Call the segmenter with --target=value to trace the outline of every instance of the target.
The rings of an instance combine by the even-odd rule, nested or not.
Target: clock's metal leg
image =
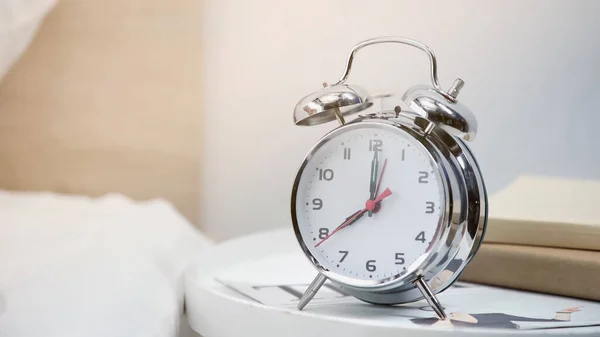
[[[299,301],[297,308],[301,310],[309,303],[323,285],[327,279],[327,277],[320,273],[319,273],[312,282],[307,289]]]
[[[445,320],[447,316],[442,306],[433,293],[426,282],[421,276],[415,282],[415,284],[421,292],[424,297],[428,303],[433,309],[436,313],[440,319]]]

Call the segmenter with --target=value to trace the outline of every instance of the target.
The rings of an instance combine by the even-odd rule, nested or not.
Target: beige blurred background
[[[197,223],[199,206],[201,138],[200,124],[202,91],[200,69],[202,62],[200,28],[201,2],[192,0],[163,1],[159,0],[60,0],[45,19],[29,47],[6,75],[0,86],[0,188],[14,190],[45,191],[96,196],[106,193],[122,193],[138,200],[161,197],[169,199],[191,220]]]
[[[256,231],[290,226],[289,202],[293,177],[306,152],[334,123],[309,128],[292,125],[292,108],[301,97],[320,88],[321,82],[338,80],[349,48],[361,40],[381,35],[399,35],[414,38],[430,46],[438,56],[441,86],[448,87],[457,76],[467,81],[459,99],[477,114],[480,132],[472,145],[491,193],[498,192],[521,175],[600,179],[600,153],[594,136],[600,117],[595,108],[600,91],[600,20],[600,1],[590,0],[477,0],[435,1],[381,0],[282,1],[260,0],[195,1],[191,0],[62,0],[46,18],[29,48],[0,83],[0,185],[1,189],[47,191],[95,196],[105,193],[122,193],[139,200],[156,197],[166,198],[213,239],[220,240]],[[421,51],[383,46],[363,50],[357,57],[350,80],[373,92],[393,90],[400,93],[413,85],[428,82],[427,61]]]

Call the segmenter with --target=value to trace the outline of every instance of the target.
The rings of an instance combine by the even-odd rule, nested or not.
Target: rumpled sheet
[[[134,202],[120,195],[107,195],[97,199],[78,196],[70,196],[48,193],[0,192],[0,337],[57,336],[115,337],[156,336],[177,336],[183,305],[182,271],[191,259],[213,243],[195,228],[166,201],[158,199],[145,202]]]
[[[0,81],[12,66],[27,49],[36,32],[48,13],[55,5],[57,0],[0,0]]]

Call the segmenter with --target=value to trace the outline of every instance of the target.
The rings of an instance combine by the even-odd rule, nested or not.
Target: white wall
[[[306,152],[325,132],[337,125],[331,123],[314,127],[298,127],[292,124],[292,109],[301,97],[319,88],[323,81],[334,82],[340,77],[348,51],[358,41],[380,35],[400,35],[416,39],[430,46],[439,58],[440,83],[447,88],[457,76],[467,81],[459,99],[478,115],[480,133],[472,146],[480,161],[490,192],[497,191],[521,173],[596,178],[600,179],[600,150],[593,134],[600,123],[598,104],[600,97],[600,1],[480,1],[408,1],[388,0],[366,1],[321,1],[213,0],[207,2],[204,17],[204,124],[205,130],[201,227],[213,238],[222,239],[268,228],[290,226],[289,199],[294,175]],[[359,83],[371,91],[396,90],[401,93],[410,86],[429,82],[427,59],[421,52],[400,45],[369,47],[358,54],[349,83]]]

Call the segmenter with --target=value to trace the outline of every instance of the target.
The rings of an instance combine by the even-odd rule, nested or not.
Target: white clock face
[[[434,242],[444,212],[445,204],[441,179],[437,166],[423,145],[400,129],[380,123],[363,123],[360,127],[347,128],[344,132],[338,133],[317,149],[307,161],[297,186],[295,209],[297,225],[303,242],[310,253],[326,270],[348,278],[379,282],[395,278],[411,270],[411,265],[426,253]]]

